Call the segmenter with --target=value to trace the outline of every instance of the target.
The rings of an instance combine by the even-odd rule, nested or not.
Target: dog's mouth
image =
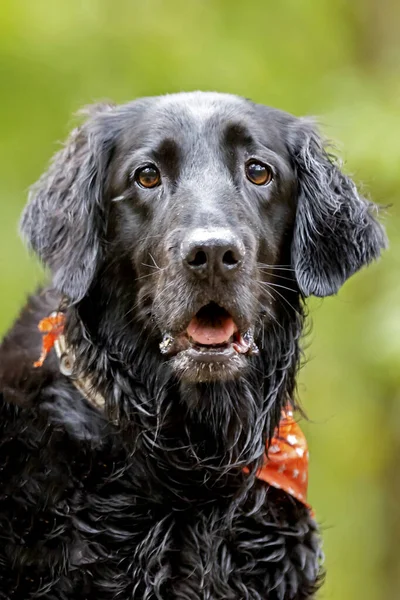
[[[248,355],[258,353],[258,349],[254,341],[252,328],[241,332],[232,315],[224,308],[212,302],[203,307],[192,317],[185,330],[176,336],[166,332],[160,345],[160,349],[163,354],[171,356],[184,352],[193,360],[206,363],[227,361],[237,355]]]

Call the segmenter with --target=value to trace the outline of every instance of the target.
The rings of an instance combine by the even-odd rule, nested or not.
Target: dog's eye
[[[258,185],[265,185],[271,182],[272,178],[272,172],[271,168],[264,164],[260,162],[256,161],[249,161],[245,167],[246,176],[253,184]]]
[[[159,170],[153,165],[148,165],[139,169],[135,173],[135,180],[141,187],[146,188],[153,188],[157,186],[161,183],[161,176]]]

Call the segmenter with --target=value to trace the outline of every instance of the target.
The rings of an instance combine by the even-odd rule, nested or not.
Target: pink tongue
[[[231,317],[220,317],[212,323],[209,323],[203,319],[199,319],[195,316],[190,322],[187,328],[187,333],[196,343],[204,345],[210,345],[227,343],[237,329],[233,320]]]

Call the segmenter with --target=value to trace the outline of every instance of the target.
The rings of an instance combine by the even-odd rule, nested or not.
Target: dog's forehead
[[[128,145],[132,144],[136,146],[156,144],[167,138],[177,141],[190,142],[220,138],[226,132],[229,127],[240,127],[242,131],[277,148],[284,147],[284,132],[289,121],[295,119],[291,115],[269,107],[257,104],[238,96],[213,92],[192,92],[181,93],[143,99],[128,105],[128,110],[124,112],[130,122],[124,133],[124,140]]]
[[[241,114],[247,113],[249,103],[244,99],[234,95],[208,92],[194,92],[190,93],[186,93],[166,95],[156,98],[154,104],[154,110],[162,117],[168,118],[180,116],[183,120],[194,125],[201,125],[208,122],[211,119],[217,119],[223,122]]]
[[[240,125],[252,133],[272,130],[277,131],[285,121],[284,113],[266,106],[256,104],[244,98],[235,95],[209,92],[193,92],[161,96],[154,101],[153,114],[166,126],[170,125],[202,132],[212,129],[223,132],[228,125]]]

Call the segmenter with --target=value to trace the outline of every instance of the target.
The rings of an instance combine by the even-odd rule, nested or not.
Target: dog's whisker
[[[150,273],[142,275],[134,279],[134,281],[139,281],[146,278],[154,276],[158,274],[159,269],[157,268],[158,269]],[[151,267],[151,268],[156,269],[155,267]],[[147,266],[146,264],[145,266]]]
[[[141,264],[146,267],[154,269],[157,271],[162,271],[167,270],[167,267],[160,268],[160,267],[152,265],[147,264],[142,262]]]
[[[283,280],[292,282],[296,282],[295,281],[294,277],[289,277],[268,272],[266,269],[259,268],[258,270],[263,274],[265,274],[269,275],[275,279]]]
[[[294,293],[297,291],[296,289],[273,282],[268,282],[258,281],[258,284],[262,286],[268,287],[272,287],[276,288],[276,287],[287,290]]]
[[[257,267],[260,269],[276,270],[281,271],[286,271],[295,272],[296,270],[288,265],[277,265],[279,264],[272,265],[265,263],[257,262]]]
[[[150,252],[149,255],[152,260],[154,264],[154,267],[158,269],[158,270],[162,270],[161,269],[157,264],[152,254]]]
[[[299,312],[287,298],[280,292],[275,288],[278,287],[286,287],[284,286],[280,286],[276,285],[272,286],[273,290],[269,289],[271,285],[267,282],[262,282],[258,281],[257,283],[259,284],[262,289],[266,292],[275,300],[273,293],[274,291],[300,318],[302,316]],[[290,288],[284,288],[286,289],[290,289],[290,291],[295,291]]]

